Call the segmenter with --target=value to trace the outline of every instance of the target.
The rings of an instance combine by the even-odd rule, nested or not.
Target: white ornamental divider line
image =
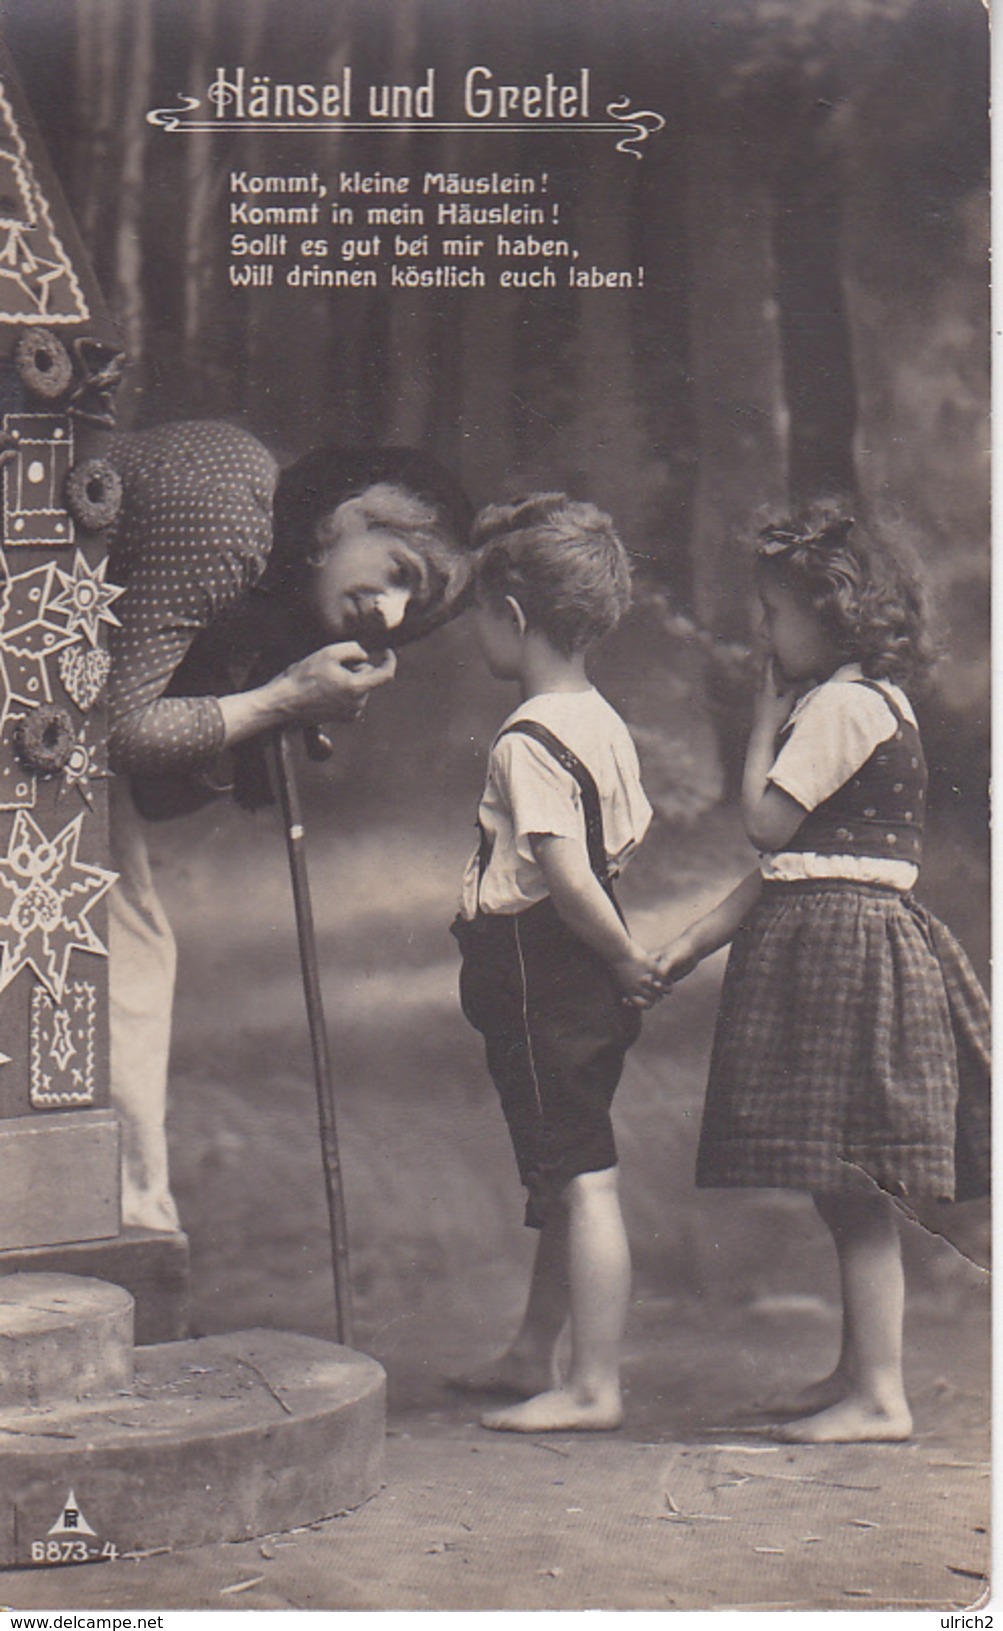
[[[653,109],[630,110],[629,98],[623,97],[606,105],[607,120],[577,119],[573,121],[544,123],[511,119],[421,120],[372,118],[368,120],[308,118],[190,118],[202,106],[200,98],[180,95],[178,107],[149,110],[146,122],[169,133],[204,134],[261,131],[275,134],[312,132],[384,132],[490,133],[552,135],[559,133],[615,135],[617,151],[641,159],[640,147],[652,135],[664,129],[667,120]]]

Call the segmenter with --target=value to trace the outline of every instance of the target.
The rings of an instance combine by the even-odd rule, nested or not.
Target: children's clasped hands
[[[721,901],[709,912],[692,923],[659,951],[649,953],[639,948],[630,964],[636,971],[635,983],[630,984],[625,976],[617,971],[626,1002],[641,1008],[649,1008],[696,968],[706,957],[729,942],[750,911],[761,889],[761,878],[758,868],[751,872]]]
[[[650,1009],[665,994],[656,956],[632,941],[630,951],[612,964],[612,970],[625,1004],[643,1010]]]
[[[694,969],[701,959],[690,945],[685,932],[659,951],[650,952],[636,944],[631,954],[614,965],[614,974],[623,995],[624,1002],[633,1007],[644,1010],[650,1009],[671,991],[674,984]]]

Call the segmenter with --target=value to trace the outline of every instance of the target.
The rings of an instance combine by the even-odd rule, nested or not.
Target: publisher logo
[[[32,1564],[47,1566],[114,1560],[118,1555],[118,1548],[112,1540],[104,1540],[88,1519],[72,1488],[66,1496],[62,1508],[44,1539],[31,1541],[30,1558]]]

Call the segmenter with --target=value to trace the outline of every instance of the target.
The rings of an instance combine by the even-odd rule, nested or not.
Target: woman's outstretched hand
[[[289,720],[309,724],[320,724],[330,721],[352,721],[360,717],[371,691],[393,680],[396,670],[396,656],[390,649],[374,655],[355,641],[334,643],[321,648],[284,671],[274,683],[281,688],[282,701]]]
[[[258,688],[217,699],[224,724],[224,747],[228,747],[273,728],[292,724],[321,725],[334,721],[353,722],[361,717],[370,691],[393,680],[397,661],[392,650],[370,655],[358,641],[334,643],[318,649]]]

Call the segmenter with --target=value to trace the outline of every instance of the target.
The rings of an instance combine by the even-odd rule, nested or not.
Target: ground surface
[[[86,1567],[0,1574],[0,1601],[17,1608],[408,1609],[872,1609],[920,1607],[946,1612],[984,1600],[988,1555],[989,1470],[985,1417],[986,1312],[977,1291],[949,1321],[927,1311],[911,1321],[909,1379],[917,1421],[916,1438],[905,1446],[781,1447],[748,1427],[761,1380],[779,1384],[818,1372],[830,1354],[835,1334],[831,1315],[815,1306],[770,1306],[727,1322],[687,1307],[646,1304],[634,1310],[627,1366],[629,1392],[627,1426],[616,1434],[519,1438],[487,1433],[476,1425],[473,1403],[444,1389],[434,1340],[412,1350],[410,1365],[393,1367],[386,1488],[361,1510],[288,1535]]]
[[[387,1486],[365,1509],[284,1538],[72,1569],[0,1575],[0,1601],[20,1607],[325,1608],[863,1608],[916,1605],[945,1611],[981,1600],[988,1563],[988,1290],[985,1274],[933,1235],[904,1223],[910,1292],[906,1365],[917,1436],[906,1446],[791,1448],[770,1443],[757,1405],[831,1366],[839,1335],[832,1250],[806,1197],[775,1192],[696,1193],[691,1173],[721,961],[712,961],[648,1018],[617,1097],[617,1129],[636,1284],[626,1343],[627,1421],[616,1434],[515,1439],[478,1428],[480,1402],[448,1390],[445,1378],[497,1352],[517,1321],[531,1246],[510,1150],[475,1038],[456,1012],[456,951],[446,932],[483,765],[472,751],[512,702],[505,693],[459,692],[422,650],[404,659],[424,680],[377,698],[363,734],[343,733],[329,776],[333,802],[307,800],[311,872],[338,1089],[338,1117],[349,1214],[358,1347],[383,1362],[390,1382]],[[172,1169],[193,1261],[192,1311],[195,1334],[263,1326],[334,1338],[330,1262],[314,1103],[282,843],[274,817],[208,813],[153,834],[160,879],[182,948],[171,1105]],[[660,826],[636,863],[623,895],[638,934],[657,944],[738,879],[751,861],[732,814],[699,811],[708,794],[706,730],[687,703],[674,736],[658,725],[686,678],[659,671],[652,652],[644,685],[620,692],[615,661],[608,690],[644,728],[646,784],[688,825]],[[947,824],[934,833],[924,895],[983,964],[987,942],[984,870],[969,836]],[[985,1251],[985,1217],[977,1206],[944,1221],[965,1250]],[[433,755],[426,744],[430,717],[450,732]]]

